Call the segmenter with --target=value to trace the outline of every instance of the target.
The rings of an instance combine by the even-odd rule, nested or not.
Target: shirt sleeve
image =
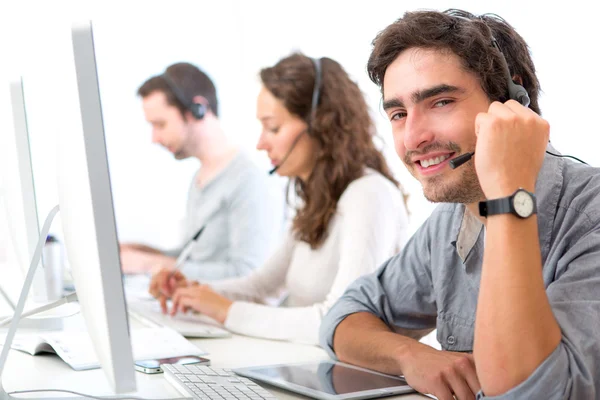
[[[229,234],[229,252],[225,261],[204,262],[189,261],[183,265],[182,272],[191,279],[200,280],[216,280],[246,276],[265,262],[273,245],[280,234],[283,218],[284,200],[282,195],[277,195],[269,186],[265,179],[253,173],[243,179],[229,202],[225,204],[228,214]]]
[[[599,397],[600,370],[600,228],[596,228],[580,239],[561,257],[557,270],[561,274],[548,286],[546,291],[555,317],[561,329],[562,337],[558,346],[536,370],[525,381],[500,396],[486,396],[482,393],[478,393],[478,399],[500,400],[509,399],[595,399]]]
[[[285,278],[288,270],[295,245],[295,240],[291,231],[288,231],[279,247],[271,256],[264,265],[254,271],[248,276],[209,282],[210,286],[216,291],[232,300],[244,300],[252,302],[263,302],[264,299],[273,296],[277,296],[284,286],[285,282]]]
[[[401,194],[397,189],[386,190],[389,186],[387,182],[384,184],[378,179],[365,180],[347,188],[339,202],[336,217],[340,219],[339,256],[336,275],[327,295],[323,301],[306,307],[277,308],[246,302],[235,302],[231,308],[225,326],[232,331],[246,335],[318,345],[318,331],[323,317],[350,284],[362,275],[372,272],[386,259],[399,250],[400,243],[406,242],[406,212],[403,205]]]
[[[336,328],[347,316],[360,312],[367,312],[376,316],[395,331],[413,337],[421,336],[435,327],[437,311],[431,276],[430,261],[431,248],[430,217],[408,242],[401,253],[388,260],[376,271],[357,280],[349,287],[324,318],[320,328],[320,342],[331,357],[336,358],[333,346],[333,339]]]

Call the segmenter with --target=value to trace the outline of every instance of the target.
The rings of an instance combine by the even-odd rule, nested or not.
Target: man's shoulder
[[[414,235],[422,237],[424,236],[439,240],[453,239],[457,236],[465,211],[465,205],[458,203],[441,203],[435,207],[435,208],[430,215],[420,227]]]
[[[255,173],[259,173],[260,169],[256,160],[247,152],[241,149],[235,157],[235,165],[237,170],[249,171]],[[265,172],[264,176],[266,174],[265,170],[260,172]]]
[[[240,184],[244,184],[260,182],[265,182],[268,178],[268,171],[262,170],[254,159],[245,151],[240,151],[236,157],[233,167],[230,172],[233,178],[234,176]]]
[[[558,203],[558,207],[570,211],[570,214],[574,214],[580,218],[587,219],[595,225],[600,219],[600,168],[595,168],[587,165],[575,163],[570,161],[564,161],[562,168],[563,178],[563,184]]]
[[[434,209],[430,217],[431,218],[439,219],[452,218],[457,216],[460,214],[461,219],[464,212],[465,208],[463,204],[459,203],[439,203]]]
[[[454,225],[458,222],[462,221],[464,215],[465,209],[465,205],[458,203],[439,203],[434,209],[426,221],[430,225],[438,227],[450,225]]]

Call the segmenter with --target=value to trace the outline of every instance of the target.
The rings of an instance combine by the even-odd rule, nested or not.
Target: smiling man
[[[387,261],[377,272],[356,281],[330,311],[321,324],[321,344],[339,360],[392,374],[403,375],[416,390],[445,399],[501,398],[506,399],[600,399],[600,225],[600,170],[559,157],[549,144],[549,125],[540,115],[538,103],[539,85],[526,43],[504,20],[492,15],[477,17],[457,9],[444,12],[422,11],[408,13],[377,35],[368,65],[369,77],[382,88],[384,108],[392,126],[397,152],[413,176],[421,182],[426,198],[441,204],[408,243],[401,254]],[[435,327],[442,352],[416,341]],[[474,157],[454,170],[450,164],[468,154]]]

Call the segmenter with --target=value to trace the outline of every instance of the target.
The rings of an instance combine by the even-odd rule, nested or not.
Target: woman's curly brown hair
[[[382,154],[375,146],[373,140],[375,129],[365,99],[357,84],[353,82],[340,64],[329,58],[321,58],[321,79],[320,92],[314,121],[310,121],[313,90],[316,77],[315,65],[309,57],[299,53],[295,53],[277,62],[275,66],[261,70],[260,75],[263,84],[275,97],[279,99],[290,113],[305,120],[310,127],[309,135],[317,142],[316,162],[310,176],[306,181],[296,178],[290,181],[303,204],[293,220],[293,229],[297,239],[307,242],[314,249],[318,248],[326,238],[329,223],[335,213],[338,202],[343,192],[352,181],[364,175],[365,167],[369,167],[377,171],[399,187],[398,182],[394,179]]]

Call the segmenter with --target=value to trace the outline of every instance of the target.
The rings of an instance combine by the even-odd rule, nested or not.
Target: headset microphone
[[[449,161],[449,164],[452,169],[455,169],[468,161],[474,156],[474,152],[470,152],[461,155]]]
[[[267,174],[271,175],[277,171],[281,165],[285,162],[304,133],[310,130],[315,120],[316,112],[320,94],[320,89],[322,77],[321,68],[321,59],[311,59],[314,65],[315,71],[315,81],[313,89],[312,99],[311,106],[310,119],[308,122],[308,128],[303,130],[294,140],[288,151],[280,163],[271,169]]]
[[[271,175],[276,172],[279,168],[287,159],[291,153],[301,137],[307,130],[305,129],[299,134],[297,136],[294,140],[288,151],[280,163],[273,168],[269,171],[269,175]]]

